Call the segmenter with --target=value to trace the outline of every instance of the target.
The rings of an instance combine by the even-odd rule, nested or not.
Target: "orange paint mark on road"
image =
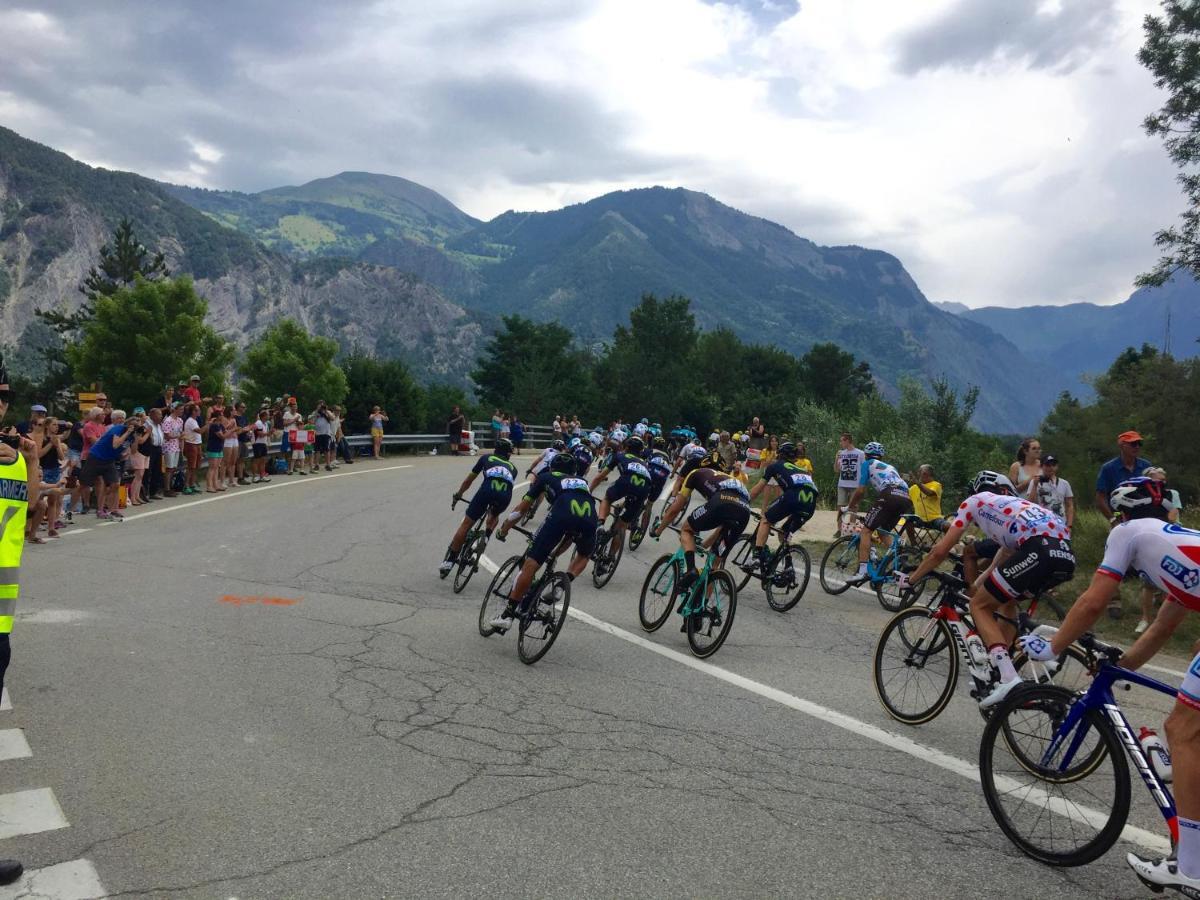
[[[300,599],[264,596],[223,595],[219,598],[219,602],[226,604],[240,606],[257,604],[269,606],[290,606],[299,603]]]

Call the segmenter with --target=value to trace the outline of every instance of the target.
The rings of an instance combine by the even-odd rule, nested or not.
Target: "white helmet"
[[[977,473],[970,486],[970,491],[972,495],[983,491],[1002,492],[1015,496],[1017,492],[1015,487],[1007,476],[991,470],[984,470]]]

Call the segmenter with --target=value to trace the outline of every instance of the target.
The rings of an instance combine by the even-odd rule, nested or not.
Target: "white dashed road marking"
[[[101,882],[94,866],[89,860],[80,859],[29,871],[18,882],[6,887],[0,887],[0,900],[91,900],[108,896]]]
[[[52,791],[48,788],[39,788],[0,795],[0,839],[36,833],[68,827],[68,822]]]
[[[11,728],[7,729],[0,729],[0,761],[32,757],[31,749],[22,730],[18,728]]]

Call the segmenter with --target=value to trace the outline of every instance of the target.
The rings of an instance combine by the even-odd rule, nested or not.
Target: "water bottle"
[[[968,653],[974,665],[980,667],[986,667],[990,666],[990,657],[987,650],[982,640],[977,633],[971,632],[967,636],[965,641]]]
[[[1161,781],[1170,784],[1173,777],[1173,768],[1169,752],[1165,744],[1153,729],[1141,727],[1138,739],[1142,750]]]

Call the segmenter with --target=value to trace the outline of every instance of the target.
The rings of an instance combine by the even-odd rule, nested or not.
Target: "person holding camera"
[[[124,410],[113,409],[111,416],[113,422],[91,446],[79,476],[81,484],[95,490],[98,519],[124,519],[118,508],[118,495],[120,480],[118,463],[130,440],[134,437],[139,423],[136,418],[127,420]]]
[[[27,533],[27,540],[36,543],[44,543],[39,534],[41,523],[46,522],[48,538],[59,538],[59,532],[62,497],[65,493],[65,474],[63,466],[66,456],[66,450],[59,437],[60,425],[53,416],[45,416],[32,427],[28,436],[37,448],[41,476],[38,502],[31,507],[29,512],[30,526]],[[69,429],[70,423],[64,423]]]
[[[1072,528],[1075,515],[1075,502],[1071,485],[1066,479],[1059,477],[1059,462],[1055,455],[1047,455],[1041,459],[1041,473],[1031,479],[1027,498],[1053,512],[1066,523],[1069,532]]]
[[[320,401],[316,410],[311,417],[314,425],[315,435],[315,450],[312,462],[311,472],[316,473],[323,461],[325,471],[332,471],[333,453],[333,416],[324,401]]]
[[[133,433],[129,442],[129,458],[133,475],[129,491],[129,503],[133,506],[144,505],[141,496],[143,483],[149,463],[149,459],[146,453],[146,446],[151,436],[151,432],[145,423],[145,413],[143,407],[136,407],[131,421],[133,425]]]

